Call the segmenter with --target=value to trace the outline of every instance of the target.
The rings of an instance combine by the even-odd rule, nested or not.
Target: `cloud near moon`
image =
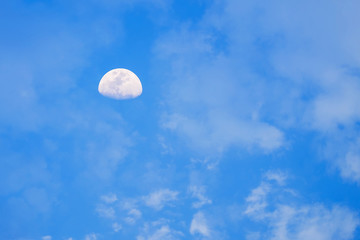
[[[140,81],[138,77],[134,73],[129,70],[121,68],[117,68],[110,71],[105,74],[100,81],[98,88],[99,93],[107,97],[120,100],[125,99],[130,99],[138,97],[142,92],[142,86]]]

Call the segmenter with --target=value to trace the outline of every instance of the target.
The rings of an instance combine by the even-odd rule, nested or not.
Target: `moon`
[[[142,86],[140,80],[132,71],[122,68],[118,68],[108,71],[101,79],[98,88],[99,93],[107,97],[119,100],[136,98],[141,95],[142,91]]]

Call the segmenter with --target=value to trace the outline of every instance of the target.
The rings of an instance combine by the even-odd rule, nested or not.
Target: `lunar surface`
[[[120,100],[125,99],[130,99],[138,97],[142,92],[142,86],[140,81],[138,77],[134,73],[129,70],[121,68],[117,68],[110,71],[105,74],[100,81],[98,88],[99,93],[107,97]]]

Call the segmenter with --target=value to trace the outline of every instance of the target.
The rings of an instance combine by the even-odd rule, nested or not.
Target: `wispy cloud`
[[[109,193],[110,194],[101,196],[101,200],[106,203],[110,204],[116,202],[118,199],[116,195],[117,194]]]
[[[204,205],[213,203],[212,202],[212,200],[208,199],[205,194],[206,193],[205,188],[204,186],[191,185],[189,188],[189,192],[191,193],[192,197],[197,199],[198,200],[191,205],[195,208],[200,208]]]
[[[162,189],[155,191],[150,194],[149,195],[144,197],[144,201],[146,205],[153,208],[157,210],[160,210],[166,205],[177,200],[177,199],[179,192],[170,190],[168,189]]]
[[[141,218],[142,216],[142,215],[141,211],[135,208],[130,208],[132,209],[129,209],[127,213],[127,217],[124,218],[124,221],[128,224],[135,224],[137,220]]]
[[[85,240],[97,240],[98,238],[98,234],[92,233],[88,234],[87,234],[84,239]]]
[[[104,205],[103,206],[102,204],[97,206],[96,211],[99,215],[100,216],[106,218],[111,218],[109,219],[115,218],[115,211],[113,207],[111,207]]]
[[[357,1],[353,0],[344,5],[336,2],[329,2],[325,8],[323,3],[308,0],[297,3],[276,1],[272,3],[260,2],[247,2],[231,0],[213,2],[198,22],[185,23],[161,36],[154,50],[158,57],[167,67],[166,78],[170,76],[172,80],[167,87],[164,115],[161,121],[162,126],[176,135],[194,151],[209,155],[221,153],[234,146],[249,149],[259,149],[267,153],[288,146],[288,133],[294,129],[313,132],[317,137],[315,141],[326,141],[332,144],[333,135],[342,135],[344,141],[357,142],[353,135],[360,133],[357,125],[360,119],[360,109],[357,104],[360,100],[359,67],[358,61],[360,57],[359,50],[360,32],[354,23],[360,21],[359,16],[353,11],[360,6]],[[344,145],[338,155],[329,158],[331,164],[339,169],[343,177],[358,182],[358,174],[351,172],[347,166],[353,164],[356,169],[358,162],[353,154],[346,155],[350,150]],[[261,18],[257,13],[262,11]]]
[[[142,230],[142,233],[138,235],[136,239],[139,240],[171,240],[182,239],[183,233],[179,231],[173,229],[169,227],[166,220],[160,220],[158,221],[150,222],[145,224]]]
[[[190,227],[190,232],[192,235],[199,234],[206,237],[210,237],[211,235],[211,231],[208,225],[207,219],[206,218],[203,212],[200,211],[193,216]]]
[[[122,229],[122,225],[116,222],[112,224],[112,229],[113,227],[114,232],[118,232]]]
[[[175,133],[188,143],[189,147],[197,151],[215,154],[225,152],[230,146],[238,146],[246,148],[258,148],[266,152],[270,152],[279,148],[285,144],[285,138],[283,132],[276,126],[262,119],[260,114],[261,106],[265,100],[261,93],[267,86],[253,83],[259,78],[247,70],[237,67],[238,57],[226,55],[216,47],[224,39],[218,39],[211,27],[200,25],[194,30],[185,24],[181,27],[174,30],[160,38],[155,50],[160,59],[167,59],[165,64],[169,64],[170,74],[173,80],[168,88],[170,89],[166,99],[167,104],[165,113],[161,123],[163,127]]]
[[[268,205],[267,200],[266,198],[271,189],[271,186],[267,183],[262,182],[257,188],[256,188],[252,190],[250,195],[246,198],[247,206],[245,211],[244,214],[250,215],[254,215],[255,217],[262,218],[266,217],[266,213],[264,211],[265,209]]]
[[[278,182],[271,183],[266,176],[261,184],[257,188],[253,189],[251,193],[246,199],[246,207],[244,214],[254,220],[265,224],[269,227],[269,232],[258,232],[253,235],[249,235],[248,239],[272,239],[276,240],[305,239],[316,239],[327,240],[336,239],[349,240],[353,238],[355,231],[360,225],[360,219],[357,214],[346,207],[335,205],[329,208],[320,203],[314,204],[297,204],[290,199],[285,197],[287,192]],[[280,197],[287,199],[285,202],[279,202]]]

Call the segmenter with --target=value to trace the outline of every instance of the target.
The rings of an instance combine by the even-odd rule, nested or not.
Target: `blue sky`
[[[2,2],[0,10],[0,80],[0,240],[91,240],[114,239],[157,240],[198,239],[291,240],[315,239],[320,240],[339,240],[360,239],[360,30],[359,1],[315,1],[169,0],[106,0],[50,1],[15,0]],[[118,101],[101,96],[96,89],[101,77],[112,68],[126,68],[136,73],[142,82],[143,94],[137,99]]]

